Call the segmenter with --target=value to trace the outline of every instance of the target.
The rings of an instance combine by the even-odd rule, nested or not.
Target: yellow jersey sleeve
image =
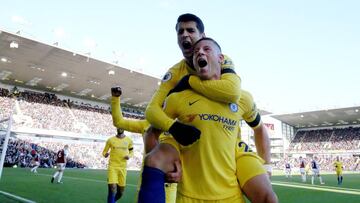
[[[156,128],[160,129],[164,131],[168,131],[171,126],[175,121],[167,116],[162,109],[163,103],[168,94],[170,90],[174,88],[179,80],[182,78],[183,74],[180,74],[180,66],[183,66],[184,60],[181,61],[181,62],[175,65],[171,68],[169,70],[165,75],[163,78],[158,90],[155,92],[150,102],[147,107],[145,114],[147,121],[153,125]]]
[[[259,112],[253,99],[252,95],[248,92],[244,90],[242,90],[242,95],[239,101],[239,105],[241,109],[242,107],[243,113],[242,117],[250,127],[254,129],[255,128],[259,127],[261,123],[261,117]]]
[[[111,107],[112,111],[111,112],[113,121],[113,125],[118,128],[121,128],[125,130],[130,132],[139,133],[143,134],[149,126],[150,125],[148,121],[144,120],[135,120],[127,119],[123,118],[123,117],[120,104],[120,97],[112,97],[111,100]]]
[[[220,80],[202,80],[196,76],[191,76],[189,80],[190,86],[197,92],[212,100],[221,102],[232,103],[236,103],[240,99],[241,95],[241,80],[239,76],[235,73],[231,71],[228,73],[223,73]],[[222,65],[222,70],[231,69],[233,70],[234,68],[232,61],[230,58],[224,55],[224,61]]]
[[[175,96],[178,94],[176,93],[174,94],[172,94],[167,97],[164,103],[164,107],[163,108],[165,113],[171,118],[175,118],[179,115],[175,112],[178,112],[179,105],[177,105],[179,101],[179,97]]]
[[[106,144],[103,150],[102,155],[105,156],[105,154],[109,151],[110,145],[109,139],[108,141],[107,139]]]

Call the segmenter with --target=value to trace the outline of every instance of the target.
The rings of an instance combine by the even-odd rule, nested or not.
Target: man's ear
[[[201,35],[203,39],[205,36],[206,38],[206,35],[204,31]]]
[[[223,54],[219,54],[219,63],[222,64],[224,60],[224,55]]]

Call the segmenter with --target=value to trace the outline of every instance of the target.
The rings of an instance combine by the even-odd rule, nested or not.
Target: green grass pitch
[[[30,169],[16,168],[4,168],[3,175],[0,181],[0,191],[7,192],[36,202],[53,203],[92,202],[101,203],[106,202],[107,191],[106,174],[105,170],[66,169],[64,175],[63,180],[64,184],[50,184],[51,175],[54,173],[54,169],[38,169],[38,174],[30,173]],[[272,177],[273,187],[279,198],[280,202],[289,203],[355,203],[360,202],[360,174],[344,174],[344,184],[338,187],[336,178],[334,174],[322,175],[326,185],[320,185],[318,180],[315,181],[315,185],[311,185],[309,176],[307,183],[301,183],[299,175],[293,176],[291,180],[286,178],[282,175],[275,175]],[[135,171],[128,171],[127,184],[124,195],[119,202],[126,203],[131,203],[135,201],[135,196],[136,188],[139,172]],[[0,202],[5,203],[19,202],[0,193]]]

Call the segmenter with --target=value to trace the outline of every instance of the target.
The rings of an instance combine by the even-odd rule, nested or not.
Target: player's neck
[[[116,135],[117,138],[121,139],[125,137],[125,134],[119,134],[121,135]]]
[[[192,69],[195,70],[193,63],[193,57],[192,56],[190,57],[185,57],[186,64]]]

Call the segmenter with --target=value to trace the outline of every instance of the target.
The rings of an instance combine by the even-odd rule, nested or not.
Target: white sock
[[[323,183],[321,175],[319,178],[321,184],[322,183]]]
[[[314,176],[312,176],[311,179],[311,184],[314,184]]]
[[[36,172],[38,171],[36,169],[40,166],[36,166],[32,169],[35,173]]]
[[[59,183],[61,181],[63,174],[62,170],[59,174],[58,181]]]
[[[59,175],[59,171],[55,171],[57,172],[53,175],[53,178],[55,178]]]

